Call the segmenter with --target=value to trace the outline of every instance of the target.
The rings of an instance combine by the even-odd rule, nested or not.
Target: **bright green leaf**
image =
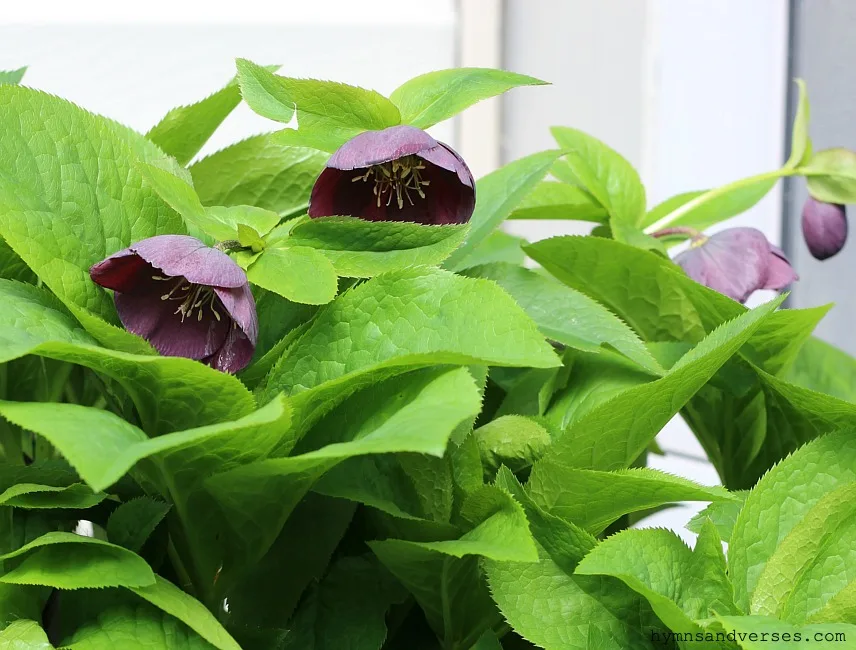
[[[115,544],[139,553],[148,538],[170,510],[170,505],[162,501],[146,496],[142,496],[131,500],[121,505],[112,512],[107,522],[106,529],[108,540]]]
[[[524,198],[508,218],[515,219],[579,220],[600,223],[606,222],[608,218],[606,210],[594,197],[581,187],[561,182],[551,181],[543,181],[536,185],[530,194]]]
[[[800,169],[806,176],[807,185],[810,195],[820,201],[839,204],[847,204],[856,202],[856,152],[841,148],[834,148],[818,152]]]
[[[336,271],[330,261],[318,251],[304,246],[296,246],[292,248],[266,248],[248,270],[247,275],[250,282],[284,297],[296,303],[321,305],[330,302],[336,295],[338,288]]]
[[[805,82],[801,79],[796,79],[795,82],[798,88],[797,110],[792,128],[789,158],[785,164],[785,168],[795,168],[808,161],[811,155],[811,142],[808,132],[810,117],[810,107]]]
[[[400,123],[401,117],[395,105],[379,93],[340,83],[278,76],[245,59],[237,59],[238,78],[243,98],[256,113],[273,120],[286,123],[297,117],[297,127],[280,132],[280,136],[286,136],[289,144],[297,144],[331,152],[361,132],[368,130],[380,130]]]
[[[54,650],[45,632],[39,624],[31,620],[17,620],[2,630],[0,630],[0,650]]]
[[[513,88],[526,85],[544,85],[546,82],[528,76],[502,70],[483,68],[453,68],[453,69],[434,71],[416,77],[404,83],[390,95],[390,99],[400,110],[402,123],[425,129],[454,116],[468,107],[482,100],[499,95]]]

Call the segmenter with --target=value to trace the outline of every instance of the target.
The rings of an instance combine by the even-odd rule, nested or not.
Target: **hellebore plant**
[[[342,145],[329,160],[312,189],[308,213],[310,217],[342,215],[357,217],[372,221],[409,221],[428,225],[461,224],[468,221],[475,207],[475,183],[469,169],[461,157],[445,144],[438,142],[425,132],[412,126],[400,125],[381,130],[361,133]]]
[[[811,153],[804,86],[787,163],[782,168],[707,191],[678,195],[648,210],[642,180],[623,156],[578,129],[553,127],[557,147],[510,162],[475,183],[462,157],[424,131],[482,99],[541,81],[507,71],[471,68],[431,72],[404,83],[388,97],[346,84],[278,76],[264,67],[239,59],[237,81],[195,104],[174,109],[144,136],[51,95],[18,85],[24,70],[0,74],[0,640],[0,648],[79,650],[503,650],[748,649],[811,638],[811,647],[850,648],[855,638],[856,360],[810,335],[828,308],[780,309],[782,296],[750,311],[741,304],[755,289],[783,289],[797,277],[782,251],[752,227],[701,232],[749,208],[782,177],[804,177],[812,198],[803,217],[807,243],[818,257],[836,253],[847,234],[842,206],[856,201],[856,154],[840,149]],[[672,455],[656,436],[678,415],[693,431],[723,485],[706,485],[647,467],[650,453]],[[300,127],[256,136],[194,161],[212,131],[241,100],[264,117]],[[560,237],[529,243],[500,230],[506,218],[590,220],[598,236]],[[685,527],[698,535],[691,549],[675,531],[652,527],[647,514],[686,500],[708,504]],[[672,261],[667,248],[678,241],[690,245]]]
[[[245,272],[224,252],[207,246],[195,238],[181,235],[161,235],[146,239],[116,253],[91,267],[89,276],[99,285],[112,290],[119,319],[127,330],[147,340],[161,354],[199,360],[218,370],[234,373],[246,367],[252,358],[258,335],[258,325],[255,303]]]

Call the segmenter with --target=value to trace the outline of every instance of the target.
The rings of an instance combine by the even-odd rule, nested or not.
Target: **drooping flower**
[[[837,254],[843,248],[848,232],[848,226],[845,207],[839,204],[826,203],[809,196],[804,205],[802,213],[802,229],[805,241],[812,255],[819,260],[824,260]]]
[[[358,217],[369,221],[406,221],[433,225],[467,223],[475,207],[475,184],[469,169],[461,157],[449,147],[417,128],[401,124],[380,131],[363,132],[342,145],[331,157],[313,187],[308,213],[310,217],[341,215]]]
[[[166,356],[179,356],[199,360],[221,371],[234,373],[244,368],[252,358],[258,334],[258,325],[255,303],[244,271],[224,252],[207,246],[195,238],[181,235],[160,235],[140,241],[92,266],[89,275],[95,283],[115,291],[114,299],[120,319],[126,329],[149,341],[156,350]]]
[[[724,230],[709,237],[701,236],[695,239],[690,248],[679,255],[674,260],[694,280],[742,303],[757,289],[781,290],[798,278],[782,250],[769,242],[763,233],[755,228],[738,227]]]

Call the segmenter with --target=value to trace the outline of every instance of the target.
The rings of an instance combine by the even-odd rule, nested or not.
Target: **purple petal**
[[[474,179],[468,167],[462,158],[450,147],[444,143],[438,143],[437,147],[416,154],[421,158],[445,170],[455,172],[462,184],[474,189]]]
[[[691,248],[677,256],[674,261],[694,280],[742,303],[756,290],[762,288],[767,281],[771,255],[769,242],[759,230],[752,228],[731,228],[715,234],[702,244]]]
[[[802,213],[802,229],[805,241],[812,255],[819,260],[824,260],[837,254],[845,244],[848,232],[848,223],[846,217],[846,211],[844,205],[821,202],[809,196],[804,206]]]
[[[233,374],[245,368],[250,362],[254,354],[255,346],[247,337],[241,329],[232,326],[222,347],[212,356],[203,360],[216,370]]]
[[[178,356],[194,359],[202,359],[211,355],[222,347],[231,327],[231,321],[224,315],[219,321],[209,313],[204,313],[202,321],[198,321],[195,313],[182,322],[179,314],[175,314],[179,301],[161,300],[164,283],[161,283],[161,290],[155,291],[125,293],[117,292],[113,295],[120,319],[127,330],[144,338],[163,356]]]
[[[438,146],[438,142],[425,132],[418,128],[406,125],[398,125],[379,131],[369,131],[361,133],[345,143],[331,156],[327,163],[327,167],[342,170],[351,170],[368,167],[406,156],[416,154]]]
[[[217,287],[213,289],[220,299],[227,313],[249,340],[254,348],[258,337],[258,322],[255,301],[248,284],[244,283],[243,287],[226,289]]]
[[[89,271],[91,279],[100,286],[117,291],[131,291],[141,283],[151,282],[151,276],[154,272],[153,266],[128,249],[125,249],[116,253],[91,267]]]
[[[771,244],[768,266],[768,276],[762,288],[779,291],[800,278],[794,270],[784,253],[779,247]]]
[[[184,276],[190,283],[210,286],[236,288],[247,283],[246,273],[224,252],[207,246],[195,238],[182,235],[159,235],[139,242],[129,247],[130,251],[138,255],[168,276]]]

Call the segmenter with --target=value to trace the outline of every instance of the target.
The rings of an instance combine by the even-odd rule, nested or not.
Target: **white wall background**
[[[244,57],[262,63],[281,63],[287,75],[337,79],[388,93],[406,79],[429,70],[462,65],[500,66],[553,82],[552,87],[522,88],[470,110],[458,124],[439,124],[434,135],[460,148],[478,176],[505,161],[554,146],[547,129],[556,123],[584,129],[616,148],[638,167],[647,187],[650,206],[676,192],[706,188],[778,166],[783,158],[788,0],[457,0],[319,0],[309,3],[244,0],[240,3],[150,0],[145,3],[36,0],[3,7],[0,13],[0,70],[29,65],[26,84],[63,96],[144,132],[175,105],[193,102],[222,86],[234,73],[233,58]],[[652,458],[652,465],[711,485],[718,479],[686,426],[676,418],[658,438],[670,455]],[[242,105],[206,147],[209,152],[248,135],[276,128]],[[781,194],[779,189],[739,220],[762,229],[777,243],[780,237]],[[586,230],[577,224],[549,222],[509,224],[509,229],[533,239]],[[668,526],[690,539],[683,526],[699,506],[689,505],[659,513],[643,524]]]

